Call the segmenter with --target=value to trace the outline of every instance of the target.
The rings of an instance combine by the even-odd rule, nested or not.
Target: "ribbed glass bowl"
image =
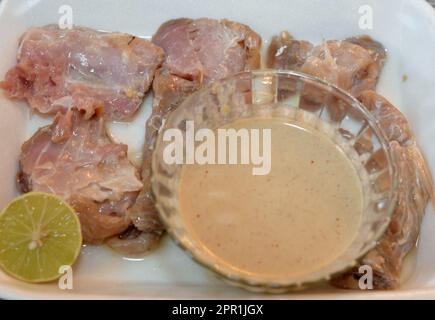
[[[194,260],[215,272],[231,284],[255,291],[280,292],[303,287],[309,284],[325,280],[350,268],[374,246],[387,228],[395,205],[397,181],[396,172],[388,142],[373,116],[354,98],[342,90],[314,77],[290,71],[271,71],[244,72],[207,85],[187,98],[168,118],[158,136],[152,162],[152,188],[157,208],[169,233],[179,246],[185,250]],[[179,190],[182,165],[168,164],[163,160],[163,150],[170,142],[163,141],[163,134],[167,129],[178,128],[185,133],[187,120],[194,121],[195,131],[203,128],[216,129],[240,119],[252,117],[275,117],[292,121],[302,121],[329,135],[338,145],[346,148],[348,157],[354,164],[362,183],[363,195],[363,212],[361,224],[357,236],[345,252],[330,264],[319,270],[301,277],[276,279],[272,282],[256,275],[239,274],[227,265],[220,264],[216,258],[201,247],[186,229],[179,208]]]

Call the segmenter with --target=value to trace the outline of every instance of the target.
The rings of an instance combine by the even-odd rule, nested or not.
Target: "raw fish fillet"
[[[55,114],[60,111],[64,112],[73,106],[86,112],[87,119],[93,115],[96,109],[103,108],[105,117],[116,120],[128,120],[133,116],[141,104],[145,94],[150,88],[155,72],[162,62],[164,57],[163,50],[150,42],[127,34],[101,32],[82,27],[76,27],[71,30],[63,30],[54,25],[42,27],[35,27],[30,29],[21,37],[17,57],[17,64],[7,73],[4,81],[0,85],[11,98],[28,100],[30,108],[44,114]]]
[[[420,150],[406,118],[390,103],[384,98],[373,91],[365,91],[360,95],[359,99],[372,114],[376,117],[390,142],[390,146],[395,158],[399,179],[397,204],[388,228],[376,247],[363,258],[359,265],[371,265],[373,272],[373,289],[394,289],[400,287],[400,279],[404,258],[416,245],[420,231],[421,222],[427,205],[429,201],[434,201],[434,197],[431,172]],[[352,270],[332,280],[332,284],[341,288],[358,289],[359,285],[358,281],[360,277],[358,266]],[[385,159],[381,156],[371,163],[375,166],[381,166]],[[378,184],[386,183],[380,180]]]
[[[269,68],[298,71],[316,76],[322,79],[332,83],[356,96],[358,96],[362,91],[375,89],[383,64],[386,58],[386,52],[382,45],[367,36],[354,37],[343,40],[330,40],[316,46],[306,41],[301,41],[293,39],[288,33],[284,32],[280,35],[273,38],[268,49],[267,64]]]
[[[23,192],[36,191],[52,193],[61,197],[70,203],[76,210],[81,221],[84,240],[89,243],[98,243],[103,241],[107,238],[121,233],[126,230],[131,223],[130,219],[126,214],[127,209],[132,206],[142,186],[138,171],[127,159],[127,145],[113,143],[106,133],[103,117],[95,116],[90,119],[85,119],[85,115],[75,109],[71,109],[65,114],[57,114],[53,124],[41,128],[27,141],[23,144],[19,161],[20,169],[18,176],[18,181],[20,188]]]

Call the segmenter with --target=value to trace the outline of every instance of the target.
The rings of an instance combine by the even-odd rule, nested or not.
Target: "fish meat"
[[[92,117],[96,109],[104,109],[104,118],[116,120],[126,120],[131,119],[143,101],[145,93],[149,90],[156,71],[163,61],[164,53],[162,49],[149,41],[127,34],[102,32],[82,27],[75,27],[70,30],[64,30],[55,25],[49,25],[42,27],[35,27],[28,30],[20,39],[16,66],[7,72],[5,79],[0,85],[10,98],[26,100],[31,109],[41,113],[54,115],[59,112],[64,112],[71,107],[75,107],[86,112],[86,118]]]
[[[298,71],[316,76],[331,83],[332,83],[356,96],[366,90],[374,90],[378,81],[380,73],[386,57],[386,52],[382,45],[367,36],[354,37],[343,40],[330,40],[316,46],[307,41],[301,41],[293,39],[287,32],[283,32],[280,36],[274,36],[268,49],[267,64],[269,68]]]
[[[152,42],[163,48],[167,56],[164,65],[171,73],[185,79],[198,81],[200,83],[206,83],[253,67],[260,67],[260,52],[261,40],[259,36],[247,26],[239,23],[226,20],[219,21],[210,19],[200,19],[196,20],[186,19],[177,19],[164,23],[153,37]]]
[[[127,157],[127,145],[113,143],[107,135],[103,117],[96,115],[87,120],[84,113],[74,109],[70,109],[64,114],[59,113],[52,124],[41,128],[27,141],[23,144],[19,161],[18,185],[23,192],[36,191],[54,193],[70,203],[78,213],[82,226],[82,230],[85,242],[90,243],[99,243],[112,236],[122,233],[131,225],[131,221],[126,214],[127,209],[131,207],[143,185],[140,180],[138,169],[131,164]]]
[[[142,168],[142,180],[144,187],[135,204],[129,211],[129,215],[138,229],[147,233],[162,234],[164,229],[159,219],[151,193],[151,158],[158,132],[168,114],[178,106],[187,96],[213,80],[221,79],[241,71],[256,69],[260,67],[260,58],[261,40],[260,36],[247,26],[233,21],[206,19],[178,19],[169,21],[160,26],[151,42],[164,49],[166,56],[161,68],[157,71],[153,85],[154,97],[151,115],[146,124],[146,134],[144,152],[144,162]],[[154,243],[160,237],[149,237],[153,240],[144,248],[144,252]]]
[[[383,97],[372,90],[361,92],[359,99],[366,108],[372,113],[387,136],[399,176],[398,189],[398,197],[391,221],[385,233],[376,246],[360,261],[360,265],[368,265],[372,267],[373,273],[373,289],[394,289],[400,286],[400,277],[404,260],[406,256],[416,245],[418,238],[422,219],[429,201],[434,201],[434,196],[432,180],[432,175],[412,132],[409,124],[405,116]],[[358,271],[359,265],[350,271],[332,280],[332,284],[340,288],[359,289],[358,281],[361,276]],[[377,164],[382,163],[386,159],[376,159]]]

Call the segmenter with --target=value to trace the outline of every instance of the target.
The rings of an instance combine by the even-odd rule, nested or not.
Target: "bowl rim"
[[[264,69],[242,71],[223,78],[212,81],[187,96],[175,109],[171,110],[166,120],[160,129],[153,150],[151,170],[151,195],[153,199],[161,221],[173,241],[193,260],[201,266],[211,271],[226,282],[233,286],[256,292],[279,293],[296,290],[327,280],[344,273],[354,267],[368,252],[374,248],[385,233],[390,223],[397,204],[398,188],[398,172],[394,154],[391,151],[390,143],[385,132],[379,124],[379,122],[358,99],[343,89],[334,84],[315,76],[291,70],[262,68]],[[247,75],[252,79],[256,76],[260,77],[273,76],[289,76],[301,79],[303,82],[311,81],[319,85],[325,90],[334,91],[349,102],[352,106],[362,113],[365,119],[369,124],[385,150],[390,173],[391,187],[388,193],[389,204],[384,215],[385,223],[380,229],[379,235],[363,250],[355,260],[346,267],[325,277],[311,281],[282,283],[264,282],[253,280],[245,276],[226,273],[211,263],[204,261],[193,252],[188,247],[174,232],[170,224],[162,213],[164,210],[155,191],[155,176],[154,174],[157,161],[158,163],[156,150],[166,126],[182,106],[188,102],[190,98],[208,90],[216,83],[224,83]]]

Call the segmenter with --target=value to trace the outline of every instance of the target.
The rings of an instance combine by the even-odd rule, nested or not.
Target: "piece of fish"
[[[390,147],[394,155],[399,178],[397,203],[389,227],[375,248],[368,253],[359,264],[372,266],[373,274],[373,289],[394,289],[400,286],[400,277],[404,258],[417,243],[422,219],[428,202],[434,201],[434,197],[431,172],[417,144],[407,120],[395,107],[384,98],[373,91],[365,91],[360,95],[359,99],[376,118],[383,129],[390,143]],[[332,284],[341,288],[359,289],[358,279],[362,276],[358,272],[358,266],[352,270],[332,280]],[[381,157],[372,165],[377,165],[386,161]]]
[[[326,41],[319,45],[315,46],[306,41],[301,41],[293,39],[286,31],[280,35],[273,38],[268,49],[267,64],[269,68],[298,71],[316,76],[322,79],[332,83],[356,96],[366,90],[374,90],[376,86],[382,67],[386,58],[386,52],[382,45],[367,36],[354,37],[343,40],[332,40]]]
[[[128,120],[133,116],[141,104],[145,94],[150,88],[155,72],[162,62],[164,58],[163,50],[149,41],[126,34],[101,32],[82,27],[75,27],[70,30],[63,30],[54,25],[49,25],[44,27],[35,27],[30,29],[21,37],[17,57],[17,65],[7,73],[4,81],[0,83],[0,87],[4,89],[10,98],[26,99],[32,109],[44,114],[55,114],[60,111],[64,112],[73,106],[86,112],[86,118],[92,116],[96,109],[103,108],[105,117],[116,120]]]
[[[127,145],[113,143],[106,133],[103,117],[95,116],[90,119],[86,119],[85,115],[75,109],[69,109],[66,114],[57,114],[53,124],[39,129],[30,139],[23,144],[19,160],[20,168],[18,175],[18,184],[23,192],[36,191],[52,193],[61,197],[70,203],[76,210],[81,221],[84,240],[89,243],[99,243],[107,238],[121,233],[127,229],[132,222],[126,214],[127,209],[133,204],[142,185],[137,168],[132,165],[127,158]]]
[[[165,22],[153,37],[152,42],[165,50],[166,58],[162,66],[157,72],[153,83],[154,97],[152,113],[146,124],[146,135],[144,151],[144,163],[142,169],[142,180],[144,187],[132,209],[128,212],[138,230],[161,235],[164,229],[159,219],[151,193],[151,158],[158,132],[168,114],[173,110],[190,94],[205,84],[218,79],[224,78],[240,71],[256,69],[260,67],[261,37],[247,26],[239,23],[226,20],[198,19],[178,19]],[[144,251],[155,245],[151,242],[158,241],[159,237],[150,237],[151,241],[144,247]]]

